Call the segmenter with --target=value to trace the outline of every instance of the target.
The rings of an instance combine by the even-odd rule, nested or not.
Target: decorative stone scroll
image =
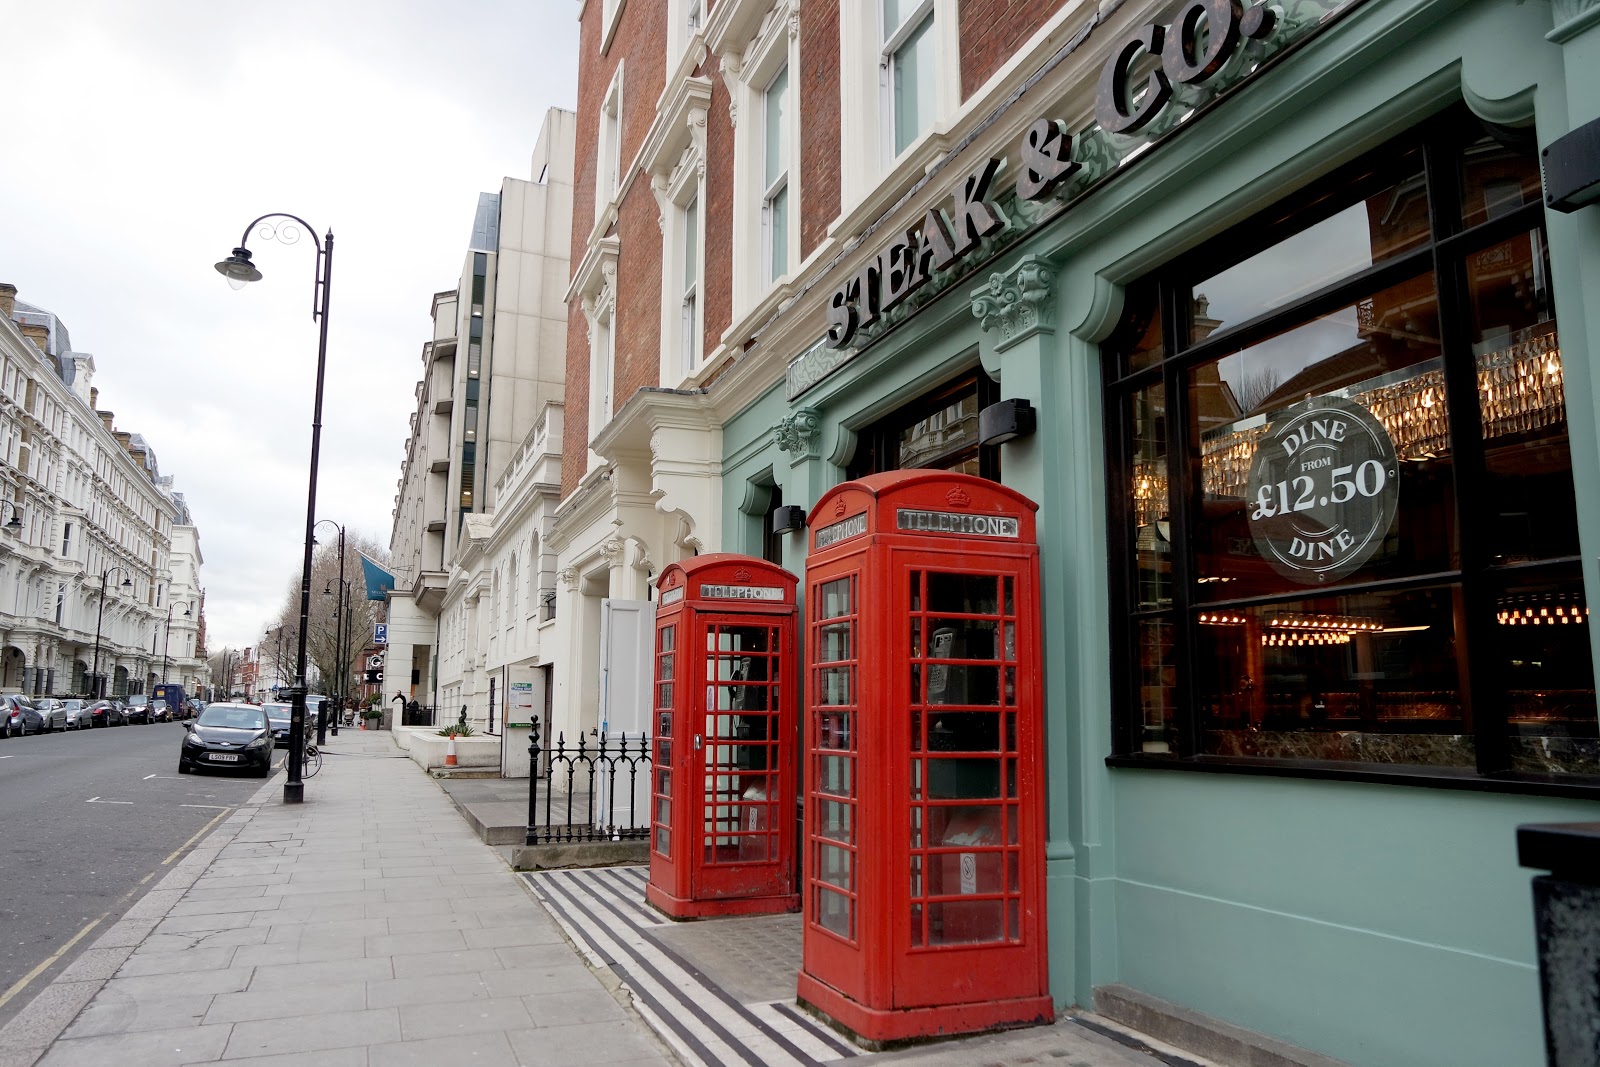
[[[1048,262],[1030,253],[1009,271],[991,273],[988,284],[972,292],[972,310],[982,329],[996,332],[996,348],[1002,351],[1021,340],[1038,332],[1052,332],[1055,324],[1054,269]]]

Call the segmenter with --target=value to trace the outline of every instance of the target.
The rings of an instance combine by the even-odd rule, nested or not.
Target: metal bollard
[[[536,844],[537,806],[538,759],[541,751],[540,740],[540,718],[536,715],[532,717],[529,747],[530,771],[530,789],[526,844]]]
[[[1517,830],[1518,858],[1521,866],[1552,872],[1533,878],[1532,886],[1548,1067],[1600,1067],[1600,823],[1526,824]]]

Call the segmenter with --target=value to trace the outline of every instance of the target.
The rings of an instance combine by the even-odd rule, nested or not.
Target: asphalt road
[[[178,775],[179,749],[184,732],[180,724],[150,724],[57,733],[0,740],[0,999],[0,1026],[142,895],[164,870],[265,782],[260,778],[219,774]],[[91,922],[97,925],[73,941]]]

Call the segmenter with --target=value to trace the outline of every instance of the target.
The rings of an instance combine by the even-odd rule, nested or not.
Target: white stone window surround
[[[661,287],[659,384],[677,387],[704,368],[704,233],[706,209],[706,125],[713,87],[709,78],[683,75],[668,85],[640,155],[640,168],[649,175],[659,208],[658,225],[662,235],[661,260],[663,266]],[[690,241],[695,251],[693,277],[687,277],[686,254]],[[704,58],[704,47],[697,47],[687,62]],[[692,236],[685,231],[691,220],[695,226]],[[686,210],[692,203],[699,207],[692,215]]]
[[[614,207],[623,189],[621,151],[625,63],[620,60],[602,100],[597,126],[595,214],[597,221],[614,213]]]
[[[669,72],[675,69],[689,47],[698,38],[705,23],[707,0],[668,0],[668,11],[666,41],[666,68]]]
[[[708,43],[719,56],[722,77],[730,95],[730,116],[735,124],[732,301],[735,319],[745,313],[794,276],[800,264],[799,226],[801,205],[800,138],[804,102],[800,99],[799,0],[726,0],[713,8],[713,22],[707,27]],[[766,181],[766,92],[785,69],[789,81],[784,153],[787,162],[784,230],[788,245],[783,269],[774,274],[766,215],[769,194],[777,190]]]
[[[627,4],[627,0],[602,0],[601,9],[602,22],[601,27],[600,53],[603,55],[607,53],[613,40],[620,21],[620,17]],[[580,6],[579,15],[580,21],[585,11]]]
[[[589,362],[590,368],[587,436],[591,442],[602,431],[614,412],[615,329],[614,324],[618,260],[620,252],[620,239],[613,234],[592,243],[575,272],[567,298],[579,300],[588,325]],[[590,446],[588,469],[593,471],[604,464]]]
[[[841,182],[842,202],[847,208],[873,192],[897,162],[942,144],[960,107],[960,33],[958,0],[923,0],[898,28],[898,32],[885,39],[882,0],[861,1],[840,4]],[[933,116],[903,151],[896,155],[893,144],[893,91],[890,64],[891,53],[930,11],[934,20],[932,34],[934,72]],[[915,0],[900,0],[909,10]]]

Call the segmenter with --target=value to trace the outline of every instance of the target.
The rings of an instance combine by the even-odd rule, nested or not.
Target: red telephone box
[[[655,740],[652,785],[652,825],[648,901],[676,918],[795,911],[800,904],[794,881],[794,793],[796,576],[772,563],[738,554],[711,554],[668,565],[660,576],[654,662]]]
[[[915,470],[889,472],[842,484],[823,496],[809,515],[810,551],[806,565],[808,653],[803,967],[797,985],[800,1000],[866,1039],[887,1041],[1051,1021],[1044,905],[1044,816],[1039,574],[1033,502],[1004,486],[968,475]]]

